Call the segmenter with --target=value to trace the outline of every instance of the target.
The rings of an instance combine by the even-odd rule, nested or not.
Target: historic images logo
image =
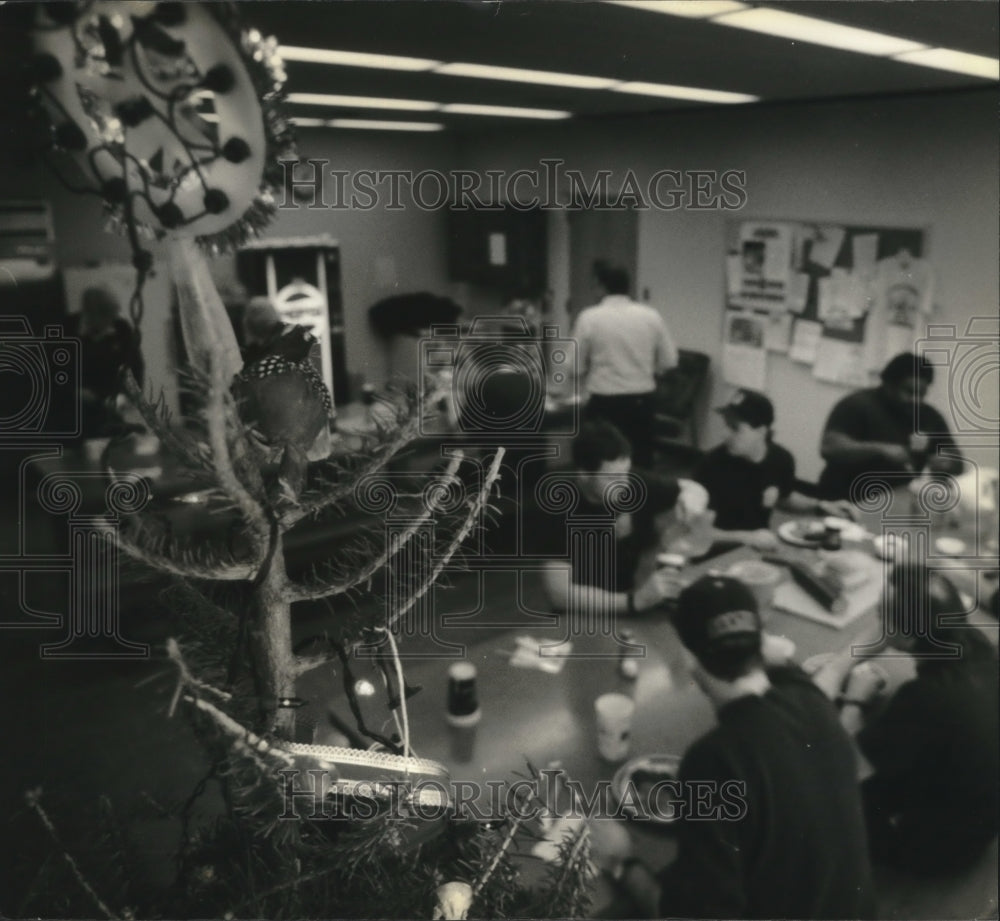
[[[116,534],[121,516],[139,511],[149,499],[148,484],[139,476],[125,475],[111,481],[104,474],[89,470],[73,471],[62,466],[63,442],[81,435],[80,342],[64,337],[59,327],[46,327],[41,337],[33,336],[26,317],[6,317],[0,326],[0,370],[4,377],[3,411],[0,415],[0,451],[19,466],[10,518],[18,522],[14,552],[0,554],[0,570],[17,575],[19,620],[1,622],[0,628],[28,628],[62,629],[60,641],[41,645],[42,658],[84,659],[117,657],[146,658],[149,647],[130,642],[121,635],[119,611],[119,579]],[[41,511],[65,518],[67,553],[37,552],[32,548],[27,500],[29,489],[34,489]],[[37,610],[30,597],[31,577],[49,575],[59,576],[67,587],[65,606],[58,612]],[[96,511],[86,499],[99,491],[104,507]]]
[[[507,202],[511,208],[548,210],[582,208],[589,210],[736,211],[747,205],[746,172],[739,170],[692,170],[660,169],[641,179],[633,169],[618,173],[604,168],[588,174],[578,169],[566,168],[564,159],[541,159],[536,168],[509,170],[366,170],[350,171],[331,168],[330,160],[318,159],[280,161],[284,170],[283,196],[277,207],[366,211],[380,208],[394,212],[411,207],[429,211],[451,208],[462,210],[502,210]]]

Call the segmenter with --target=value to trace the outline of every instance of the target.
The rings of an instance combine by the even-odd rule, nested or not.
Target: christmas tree
[[[279,111],[284,73],[276,43],[240,29],[234,8],[220,4],[102,3],[39,5],[27,24],[36,110],[49,129],[55,154],[75,163],[87,189],[103,196],[113,220],[128,236],[138,277],[131,317],[142,320],[142,285],[154,258],[142,245],[143,233],[167,240],[188,361],[187,384],[198,412],[178,422],[129,378],[125,385],[133,406],[174,462],[204,486],[209,506],[234,511],[239,525],[228,541],[190,545],[164,531],[155,517],[140,513],[112,533],[129,561],[172,580],[163,596],[177,629],[163,648],[172,670],[164,707],[187,718],[206,755],[206,774],[177,811],[184,824],[175,880],[161,892],[140,891],[129,873],[127,834],[106,808],[99,845],[79,861],[63,845],[39,790],[28,793],[27,803],[57,844],[47,887],[37,880],[32,910],[65,916],[258,917],[568,917],[585,912],[591,872],[587,825],[577,822],[558,842],[546,878],[528,887],[514,855],[536,834],[540,801],[486,823],[456,812],[443,782],[430,799],[413,780],[448,777],[439,764],[413,756],[407,712],[408,687],[399,653],[401,621],[460,557],[463,545],[485,522],[500,480],[502,448],[469,476],[467,460],[457,451],[413,498],[412,525],[389,541],[379,532],[364,534],[327,563],[293,579],[286,566],[285,535],[310,519],[353,514],[361,482],[384,470],[419,433],[422,414],[441,397],[433,388],[397,392],[384,401],[377,429],[356,451],[332,450],[329,393],[308,362],[308,341],[292,334],[245,366],[204,256],[235,245],[263,225],[274,206],[269,190],[278,153],[288,149],[289,133]],[[310,723],[297,715],[299,681],[312,669],[337,667],[356,724],[345,735],[356,747],[311,745]],[[390,733],[365,725],[354,689],[351,661],[364,648],[385,678],[385,713],[396,729]],[[328,608],[321,640],[298,652],[293,644],[292,605],[321,599]],[[219,787],[222,806],[208,821],[195,821],[192,808],[211,781]],[[213,94],[217,129],[177,102]],[[386,585],[378,605],[354,608],[350,599]],[[299,795],[305,777],[321,792],[307,805]],[[429,520],[435,524],[431,543],[414,540]]]

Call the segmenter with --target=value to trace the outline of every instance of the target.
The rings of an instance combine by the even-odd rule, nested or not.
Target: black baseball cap
[[[760,654],[762,629],[756,598],[751,590],[737,579],[720,575],[707,575],[697,580],[681,592],[673,618],[674,625],[684,646],[699,659],[708,670],[725,678],[735,678],[749,659]]]
[[[757,391],[746,389],[738,389],[725,406],[718,407],[716,411],[722,414],[727,418],[745,422],[752,427],[769,426],[773,424],[775,416],[773,404],[768,397]]]

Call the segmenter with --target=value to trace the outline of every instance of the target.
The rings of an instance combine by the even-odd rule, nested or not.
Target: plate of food
[[[822,543],[826,534],[826,527],[822,521],[793,519],[782,523],[777,530],[778,537],[792,546],[819,548]]]
[[[856,522],[844,518],[833,516],[829,516],[823,519],[822,524],[825,529],[837,531],[842,539],[848,541],[860,541],[872,535],[861,525]]]
[[[818,548],[832,531],[843,541],[861,541],[871,535],[861,525],[843,518],[828,517],[822,520],[794,519],[784,522],[777,529],[778,536],[787,543],[794,546]]]
[[[683,798],[678,776],[681,757],[669,754],[652,754],[635,758],[625,763],[615,774],[612,783],[612,791],[618,803],[621,814],[626,817],[666,825],[673,823],[683,816]]]

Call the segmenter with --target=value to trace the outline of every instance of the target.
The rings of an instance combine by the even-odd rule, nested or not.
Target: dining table
[[[422,689],[406,703],[411,754],[438,762],[486,818],[497,801],[490,798],[489,786],[531,776],[531,770],[559,769],[589,797],[613,779],[622,761],[609,762],[598,753],[594,700],[610,691],[627,695],[635,704],[629,739],[629,757],[647,755],[682,756],[689,746],[717,723],[713,708],[693,680],[667,607],[618,619],[613,631],[574,629],[572,616],[526,615],[505,626],[490,622],[490,609],[515,603],[516,591],[495,581],[502,573],[481,574],[479,611],[447,613],[447,592],[434,603],[440,640],[448,637],[449,622],[467,627],[479,617],[485,629],[463,632],[466,641],[453,649],[403,660],[407,684]],[[808,603],[797,613],[791,579],[774,594],[785,602],[762,611],[765,633],[782,637],[794,663],[844,650],[876,624],[883,575],[891,564],[885,546],[887,535],[907,537],[927,555],[927,564],[947,570],[962,592],[970,622],[996,640],[996,622],[980,608],[994,583],[998,560],[977,522],[957,513],[946,516],[920,512],[913,488],[900,484],[858,506],[838,551],[779,536],[779,552],[763,555],[785,559],[818,571],[839,553],[850,553],[865,572],[861,585],[855,585],[841,618],[812,619]],[[626,830],[636,851],[653,871],[669,863],[677,853],[670,822],[615,818]],[[446,713],[450,665],[460,659],[474,664],[481,715],[473,726],[452,726]],[[725,573],[735,565],[763,556],[745,545],[688,565],[682,575],[689,582],[707,573]],[[301,678],[302,696],[346,713],[343,690],[331,675],[316,673]],[[915,674],[911,657],[889,651],[878,659],[887,676],[886,695]],[[382,696],[374,694],[358,699],[368,723],[390,731],[393,724]],[[803,535],[817,518],[775,514],[774,527],[780,536]],[[622,630],[628,630],[627,642],[641,648],[634,677],[625,677],[621,668]],[[342,735],[318,714],[315,744],[344,744]],[[607,879],[599,876],[594,911],[605,912],[614,895]],[[537,577],[528,560],[519,572],[506,574],[519,587]],[[517,655],[520,648],[548,651],[539,655]]]

